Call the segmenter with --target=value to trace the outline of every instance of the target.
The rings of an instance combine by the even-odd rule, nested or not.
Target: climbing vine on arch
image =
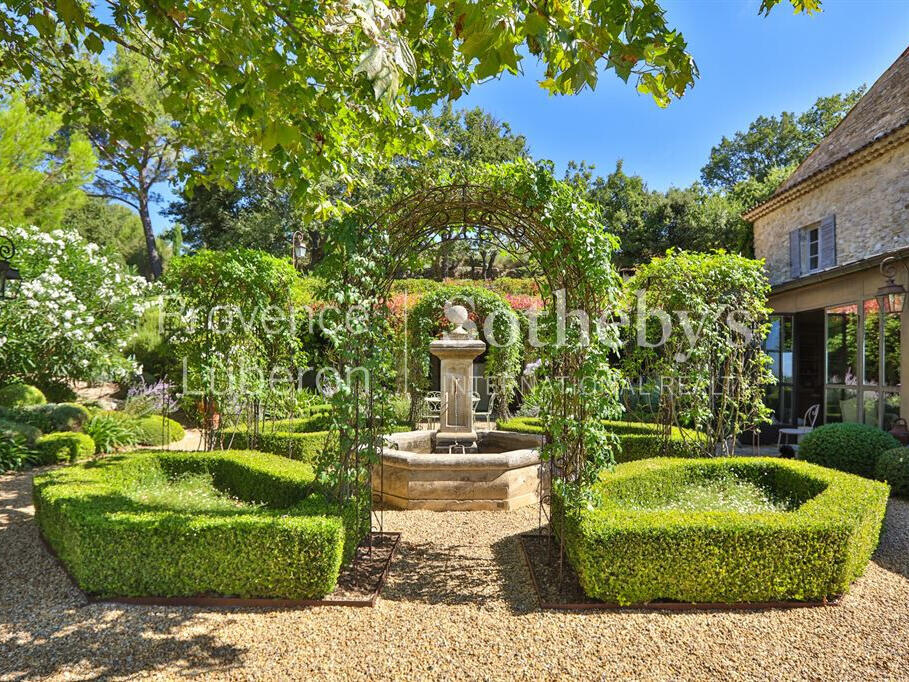
[[[358,311],[355,324],[340,324],[326,331],[337,368],[337,386],[333,398],[335,427],[339,430],[340,452],[322,471],[345,504],[354,499],[355,514],[370,508],[368,486],[370,467],[381,458],[384,429],[390,425],[388,401],[393,385],[393,353],[387,338],[387,300],[394,277],[413,255],[432,245],[443,228],[460,225],[466,231],[480,226],[500,236],[503,241],[522,247],[540,277],[542,294],[548,314],[540,319],[540,356],[543,363],[538,373],[544,433],[548,437],[540,455],[551,462],[554,488],[567,511],[583,503],[599,470],[612,463],[611,440],[600,421],[618,414],[620,375],[610,361],[619,344],[616,320],[621,297],[620,280],[610,260],[618,241],[602,225],[598,211],[566,183],[556,179],[551,164],[520,161],[507,164],[479,166],[463,170],[458,177],[442,179],[441,184],[419,190],[390,206],[368,225],[353,213],[330,232],[321,274],[326,284],[325,298],[346,313]]]

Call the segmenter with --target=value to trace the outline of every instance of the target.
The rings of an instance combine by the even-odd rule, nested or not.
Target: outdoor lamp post
[[[876,296],[878,300],[881,310],[886,313],[902,313],[904,307],[907,290],[904,286],[895,282],[896,269],[895,264],[899,263],[903,265],[909,274],[909,268],[903,260],[898,260],[893,256],[889,256],[880,263],[880,271],[883,276],[887,278],[887,283],[878,289]]]
[[[296,269],[300,269],[305,265],[307,256],[307,249],[304,234],[300,231],[295,231],[292,237],[293,247],[292,245],[293,259],[293,264]]]
[[[21,279],[18,269],[12,267],[10,260],[15,254],[15,245],[9,237],[0,235],[0,299],[12,299],[16,297],[18,289],[7,286],[8,282],[17,281]]]

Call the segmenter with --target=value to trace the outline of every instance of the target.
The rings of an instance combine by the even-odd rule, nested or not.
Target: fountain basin
[[[395,508],[442,511],[495,510],[510,510],[538,502],[542,469],[538,449],[541,444],[541,436],[493,430],[477,432],[479,452],[435,453],[437,431],[411,431],[388,436],[388,440],[398,447],[384,448],[381,463],[373,468],[373,490],[377,499]]]

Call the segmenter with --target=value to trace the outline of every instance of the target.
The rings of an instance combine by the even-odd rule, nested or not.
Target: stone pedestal
[[[466,309],[460,306],[453,306],[446,311],[446,315],[458,327],[444,338],[430,343],[430,353],[440,359],[441,365],[440,372],[441,394],[440,424],[436,437],[436,451],[447,452],[452,445],[463,446],[465,451],[476,451],[477,434],[474,429],[472,397],[473,387],[473,360],[484,352],[486,346],[484,342],[471,337],[462,325],[468,318]]]

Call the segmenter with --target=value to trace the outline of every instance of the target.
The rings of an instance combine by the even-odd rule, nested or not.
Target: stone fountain
[[[474,429],[472,396],[473,392],[473,360],[485,351],[486,344],[472,335],[463,326],[469,318],[467,310],[461,305],[446,307],[446,316],[456,327],[441,339],[430,342],[429,352],[440,359],[440,386],[441,390],[440,425],[435,438],[435,448],[437,452],[476,452],[478,437]]]
[[[495,430],[476,430],[473,419],[472,391],[473,385],[473,362],[487,347],[464,327],[468,319],[467,310],[460,306],[446,307],[445,314],[455,326],[454,330],[430,344],[430,352],[441,360],[441,383],[440,425],[438,430],[420,430],[386,435],[389,446],[384,447],[381,462],[375,465],[372,473],[373,489],[377,499],[395,508],[444,511],[487,510],[507,510],[538,502],[540,492],[549,484],[539,458],[540,436]]]

